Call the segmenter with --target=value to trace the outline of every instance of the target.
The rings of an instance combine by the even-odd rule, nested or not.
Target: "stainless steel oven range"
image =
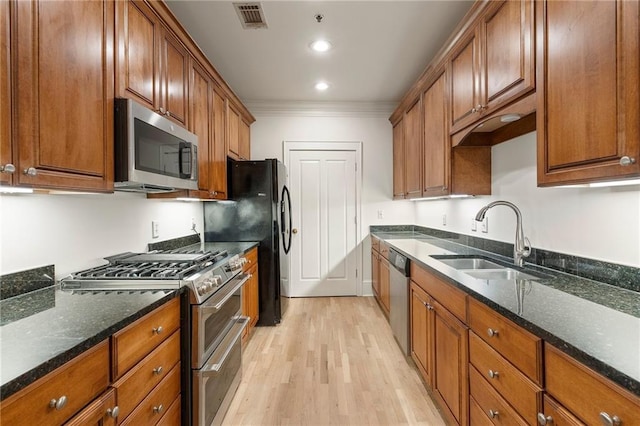
[[[124,253],[106,258],[108,264],[76,273],[62,280],[61,286],[63,290],[79,293],[101,291],[150,291],[189,288],[183,295],[182,310],[182,357],[183,425],[208,426],[221,423],[241,379],[241,336],[249,318],[241,316],[241,295],[242,287],[249,277],[241,272],[246,259],[238,256],[229,256],[227,252],[209,252],[179,249],[170,251],[142,253]]]

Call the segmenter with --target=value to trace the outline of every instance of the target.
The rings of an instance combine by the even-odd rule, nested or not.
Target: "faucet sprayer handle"
[[[522,254],[523,257],[528,257],[531,253],[531,244],[528,238],[526,237],[524,237],[524,248]]]

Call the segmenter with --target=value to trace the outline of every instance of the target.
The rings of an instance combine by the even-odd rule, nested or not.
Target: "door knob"
[[[293,228],[292,231],[293,234],[297,234],[298,232],[297,228]]]

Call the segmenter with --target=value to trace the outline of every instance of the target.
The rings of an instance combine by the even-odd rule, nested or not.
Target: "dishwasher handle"
[[[410,260],[405,256],[391,247],[389,250],[389,258],[388,256],[389,264],[393,267],[406,277],[410,277]]]

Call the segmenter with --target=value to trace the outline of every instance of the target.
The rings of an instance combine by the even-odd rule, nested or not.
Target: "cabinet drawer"
[[[470,298],[469,303],[469,325],[472,330],[487,343],[538,385],[542,386],[542,340],[512,322],[483,304]]]
[[[414,263],[411,263],[410,268],[411,279],[417,283],[420,287],[428,293],[436,300],[463,322],[466,323],[466,301],[467,295],[462,291],[443,281],[424,269],[418,266]]]
[[[469,333],[470,362],[493,388],[499,392],[522,417],[531,423],[535,424],[538,412],[541,406],[542,390],[510,363],[481,339],[473,331]]]
[[[43,377],[31,385],[2,402],[0,415],[3,424],[10,425],[62,424],[90,402],[106,390],[109,384],[109,351],[108,340],[101,343],[75,358],[64,365]],[[59,401],[60,409],[50,407],[52,400]],[[61,403],[64,395],[66,403]]]
[[[180,331],[176,331],[172,336],[160,345],[150,354],[128,372],[117,382],[113,385],[117,392],[117,399],[120,410],[120,418],[126,418],[135,408],[178,362],[180,358]]]
[[[175,426],[181,424],[181,397],[182,396],[178,395],[159,422],[157,426]]]
[[[389,246],[384,241],[380,241],[379,246],[379,251],[382,256],[386,259],[388,260],[389,256]]]
[[[373,249],[379,252],[380,250],[380,239],[376,238],[378,237],[371,236],[371,243],[372,249]]]
[[[470,424],[476,426],[492,426],[493,424],[487,415],[483,412],[481,407],[478,404],[473,397],[470,397]]]
[[[244,254],[244,258],[245,257],[247,261],[243,267],[243,271],[246,272],[254,266],[258,264],[258,255],[257,248],[252,248],[248,253]]]
[[[84,426],[88,425],[111,426],[116,426],[116,419],[111,415],[115,412],[117,416],[115,389],[110,389],[100,397],[94,400],[79,413],[64,425],[67,426]]]
[[[502,425],[520,425],[525,426],[527,424],[516,412],[498,393],[495,389],[488,384],[477,370],[472,366],[469,367],[469,375],[470,395],[477,403],[483,413],[490,419],[493,424]]]
[[[544,395],[544,417],[548,425],[553,426],[586,426],[576,418],[567,410],[554,400],[547,395]]]
[[[621,425],[627,425],[636,424],[640,418],[640,398],[634,395],[563,353],[549,344],[545,344],[545,380],[547,392],[570,411],[587,424],[601,424],[601,413],[611,417],[618,416]]]
[[[148,354],[157,346],[174,332],[180,326],[180,309],[179,298],[175,298],[168,302],[112,336],[112,376],[115,381]]]
[[[121,424],[125,426],[150,425],[159,422],[175,400],[180,394],[180,364],[177,364],[167,375],[137,407],[130,416],[125,419]]]

